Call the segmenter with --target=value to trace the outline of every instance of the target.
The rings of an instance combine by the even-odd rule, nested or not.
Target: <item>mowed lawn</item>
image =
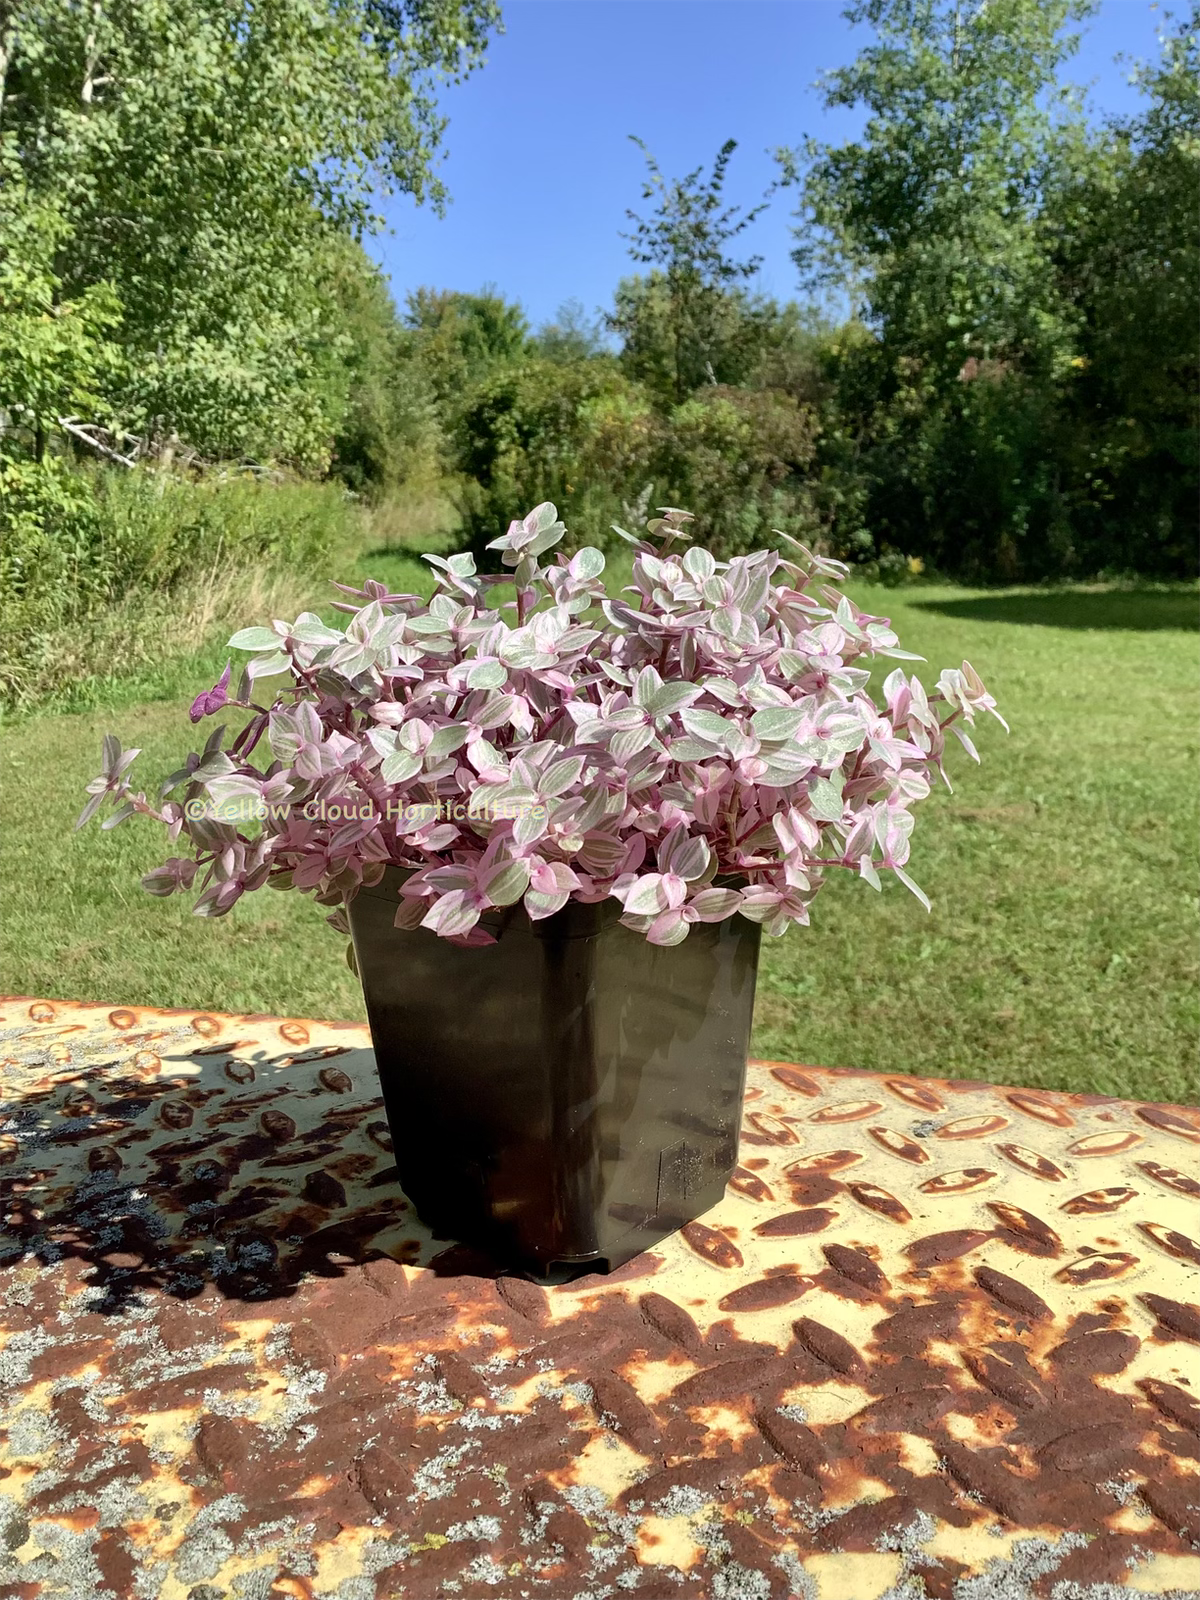
[[[814,903],[812,927],[764,944],[754,1049],[770,1057],[1181,1101],[1200,1099],[1200,1022],[1197,734],[1200,685],[1196,595],[1176,590],[975,591],[921,587],[897,591],[857,588],[858,602],[895,620],[904,644],[927,657],[929,685],[943,666],[971,660],[999,700],[1013,731],[985,727],[980,768],[955,744],[949,758],[955,788],[919,806],[910,870],[934,901],[930,914],[893,881],[879,894],[839,874]],[[111,833],[71,831],[106,728],[145,751],[138,768],[148,790],[193,747],[183,683],[167,672],[153,691],[172,698],[130,705],[128,689],[107,712],[39,717],[0,732],[0,991],[113,1002],[361,1018],[362,998],[344,959],[345,946],[310,900],[266,890],[244,899],[224,922],[192,918],[186,899],[153,900],[138,888],[138,876],[167,853],[152,826],[134,821]],[[364,568],[411,588],[415,562],[381,554]]]

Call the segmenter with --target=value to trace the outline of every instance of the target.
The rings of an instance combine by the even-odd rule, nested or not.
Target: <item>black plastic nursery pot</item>
[[[612,1270],[710,1208],[721,1198],[736,1159],[761,929],[740,916],[715,924],[696,924],[681,945],[659,948],[619,923],[619,903],[569,904],[550,918],[532,923],[520,906],[490,913],[483,920],[496,943],[463,949],[425,930],[398,930],[393,926],[402,874],[391,868],[378,886],[359,890],[348,911],[401,1187],[435,1234],[479,1246],[505,1267],[545,1278],[565,1278],[582,1269]]]

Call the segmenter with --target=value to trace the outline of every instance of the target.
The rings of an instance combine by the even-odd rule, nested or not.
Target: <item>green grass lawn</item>
[[[1184,1101],[1197,1099],[1198,971],[1197,596],[1179,590],[976,591],[924,587],[901,590],[857,589],[860,604],[894,618],[904,643],[929,659],[927,681],[968,657],[997,696],[1013,730],[984,729],[978,769],[956,745],[950,756],[955,787],[919,807],[911,871],[934,900],[931,914],[890,881],[881,897],[849,876],[832,881],[814,905],[812,926],[765,945],[756,1017],[755,1050],[774,1057]],[[166,853],[151,826],[130,823],[112,833],[70,831],[107,728],[146,752],[139,765],[147,788],[192,745],[184,705],[225,654],[216,650],[131,683],[112,682],[106,710],[36,717],[0,732],[0,991],[121,1002],[360,1018],[362,1000],[344,960],[344,944],[306,898],[266,891],[244,899],[227,921],[193,919],[184,900],[157,901],[140,892],[137,877]],[[397,550],[365,558],[360,570],[412,588],[417,564]]]

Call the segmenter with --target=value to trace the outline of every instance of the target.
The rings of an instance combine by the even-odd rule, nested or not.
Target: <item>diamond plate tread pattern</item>
[[[503,1275],[466,1247],[429,1236],[399,1191],[366,1028],[310,1021],[20,999],[0,1003],[0,1600],[112,1595],[173,1600],[405,1600],[716,1596],[718,1600],[1107,1600],[1119,1593],[1200,1597],[1200,1110],[978,1084],[756,1061],[750,1065],[739,1164],[722,1204],[617,1272],[550,1289]]]

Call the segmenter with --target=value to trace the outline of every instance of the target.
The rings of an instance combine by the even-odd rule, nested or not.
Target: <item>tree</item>
[[[865,484],[866,521],[879,544],[890,542],[959,572],[1013,577],[1062,570],[1072,539],[1054,442],[1061,402],[1078,360],[1079,314],[1056,273],[1044,199],[1054,171],[1085,148],[1078,105],[1058,86],[1058,71],[1078,43],[1067,24],[1089,12],[1091,0],[996,0],[971,6],[956,0],[863,0],[845,13],[852,23],[873,26],[877,40],[825,81],[826,104],[867,108],[865,135],[839,146],[806,144],[796,260],[806,283],[847,292],[873,340],[852,342],[837,384],[860,407],[852,425]]]
[[[507,366],[521,358],[529,347],[529,324],[520,306],[504,300],[492,285],[486,285],[476,294],[419,288],[408,295],[403,321],[416,334],[416,350],[432,385],[435,396],[449,418],[463,405],[466,391],[489,376],[495,368]]]
[[[333,382],[322,404],[334,421],[331,469],[354,491],[377,497],[404,481],[428,482],[439,474],[444,443],[432,385],[422,363],[416,357],[417,336],[400,321],[384,275],[367,259],[356,241],[342,238],[343,271],[334,279],[331,321],[336,329]]]
[[[672,401],[679,402],[703,382],[718,382],[714,365],[720,350],[722,325],[728,321],[729,291],[755,275],[762,258],[733,259],[727,248],[766,208],[778,184],[769,187],[760,203],[749,209],[724,204],[724,185],[736,141],[728,139],[718,152],[707,179],[701,167],[669,183],[642,140],[631,136],[646,157],[648,172],[641,198],[657,202],[648,218],[628,210],[635,231],[627,237],[632,259],[653,269],[650,280],[627,280],[608,325],[636,352],[640,339],[649,357],[660,350],[665,373],[657,381],[669,383]],[[666,337],[646,339],[657,319]]]
[[[541,354],[553,361],[567,364],[601,354],[605,349],[603,319],[590,319],[581,301],[572,297],[560,306],[554,321],[543,324],[535,334],[535,343]]]
[[[319,464],[328,447],[328,419],[313,397],[329,361],[331,280],[345,271],[337,240],[373,227],[374,196],[400,190],[441,203],[435,160],[442,124],[436,112],[435,87],[475,65],[499,13],[491,0],[92,0],[12,0],[0,50],[0,181],[18,183],[30,206],[60,219],[52,268],[63,301],[76,303],[105,283],[121,315],[110,335],[120,351],[123,380],[107,398],[126,426],[142,434],[179,434],[209,454],[273,453]]]
[[[691,390],[713,385],[792,388],[804,360],[802,352],[811,339],[805,312],[794,303],[782,304],[737,286],[723,291],[711,301],[706,331],[707,345],[703,380]],[[630,377],[646,386],[664,410],[676,405],[677,379],[671,293],[666,275],[654,270],[647,275],[624,277],[617,286],[608,323],[622,334],[621,365]]]
[[[1078,364],[1069,398],[1070,470],[1077,535],[1105,566],[1167,575],[1195,570],[1197,500],[1200,495],[1197,326],[1200,319],[1200,9],[1195,2],[1173,31],[1163,33],[1161,62],[1137,74],[1148,103],[1138,115],[1110,121],[1086,163],[1066,164],[1054,182],[1047,205],[1057,270],[1081,317]]]

